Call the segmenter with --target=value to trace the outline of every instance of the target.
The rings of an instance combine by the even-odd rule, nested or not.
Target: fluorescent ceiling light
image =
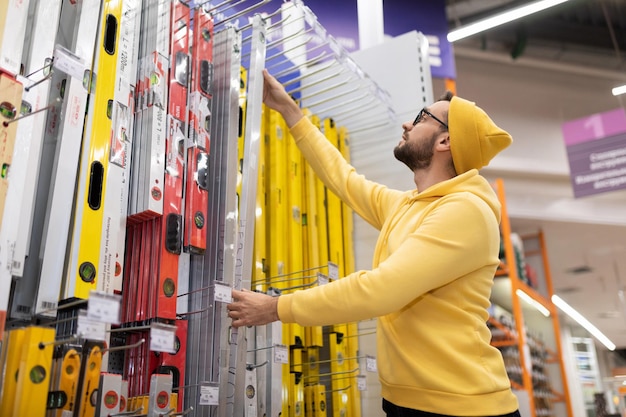
[[[546,317],[550,317],[550,312],[547,308],[537,301],[530,296],[522,290],[517,288],[516,293],[516,294],[527,303],[536,309],[542,314]]]
[[[583,327],[604,345],[608,349],[611,351],[615,350],[616,345],[598,329],[583,316],[573,308],[557,295],[552,295],[551,299],[554,304]]]
[[[626,84],[621,86],[613,88],[612,90],[612,94],[615,96],[620,95],[626,93]]]
[[[448,33],[447,38],[448,42],[453,42],[475,34],[529,15],[568,1],[569,0],[541,0],[516,8],[459,28],[455,29]]]

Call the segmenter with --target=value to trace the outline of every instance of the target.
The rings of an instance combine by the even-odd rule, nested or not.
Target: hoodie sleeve
[[[356,173],[354,167],[347,163],[339,151],[332,145],[318,128],[314,126],[307,117],[303,117],[290,130],[295,142],[305,158],[317,175],[326,186],[366,221],[376,228],[380,229],[390,209],[402,194],[400,191],[390,189],[380,184],[366,180],[363,176]]]
[[[373,270],[359,271],[326,285],[281,296],[278,303],[278,314],[282,322],[295,322],[302,325],[326,325],[356,321],[386,315],[399,310],[431,291],[454,282],[460,278],[474,274],[481,279],[491,280],[498,264],[498,252],[499,240],[492,237],[499,235],[498,223],[492,212],[481,199],[475,196],[460,193],[443,198],[435,205],[416,229],[408,232],[396,249]],[[399,224],[400,229],[407,225]]]

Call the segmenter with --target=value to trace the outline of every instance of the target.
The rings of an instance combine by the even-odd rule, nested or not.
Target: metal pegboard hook
[[[351,80],[346,80],[339,82],[311,93],[307,94],[302,93],[301,95],[303,99],[308,98],[314,97],[321,94],[334,90],[339,87],[348,84]],[[313,85],[306,84],[294,89],[287,92],[291,94],[297,92],[301,92],[306,89]],[[360,90],[357,86],[355,89],[348,91],[353,92]]]
[[[178,416],[184,416],[188,414],[192,411],[194,410],[192,406],[188,408],[188,409],[181,412],[176,412],[176,408],[172,408],[165,412],[166,413],[159,414],[159,417]]]
[[[257,14],[254,16],[258,15],[264,23],[269,19],[279,13],[279,11],[277,11],[269,15]],[[253,24],[252,20],[251,22],[239,28],[239,31],[243,32],[245,30],[252,28]],[[252,35],[251,35],[242,39],[241,43],[243,44],[246,43],[252,39]],[[266,32],[267,34],[267,29]]]
[[[53,346],[57,346],[71,343],[75,342],[80,338],[76,335],[72,335],[72,336],[66,339],[57,340],[49,342],[40,342],[37,347],[41,350],[48,346],[52,345]]]
[[[39,314],[55,311],[63,310],[64,309],[81,305],[87,305],[88,300],[84,299],[77,299],[77,300],[61,305],[62,306],[57,305],[57,307],[53,308],[46,309],[39,312]]]
[[[192,290],[185,293],[179,294],[178,293],[177,297],[181,297],[185,296],[198,292],[202,292],[211,288],[211,286],[207,286],[205,287],[204,287]]]
[[[329,393],[345,391],[351,388],[353,386],[351,385],[346,386],[348,387],[333,389],[335,390],[326,390],[325,393]]]
[[[314,64],[320,61],[327,56],[325,51],[324,51],[316,57],[309,60],[303,63],[284,70],[274,75],[275,78],[279,78],[285,75],[289,74],[298,70],[302,67],[306,67],[308,65]],[[301,77],[309,76],[321,70],[317,70],[306,74]],[[334,64],[335,64],[335,61],[331,61],[329,65],[328,65],[323,69],[328,68]]]
[[[265,60],[266,63],[275,59],[276,58],[283,57],[288,53],[293,51],[299,48],[303,45],[309,42],[312,38],[313,37],[307,37],[302,43],[289,48],[279,52],[269,57]],[[286,62],[291,62],[291,60],[287,58],[288,59],[284,59],[277,64],[276,65],[268,67],[267,65],[266,68],[269,69],[273,68],[276,66]],[[299,54],[294,56],[299,56],[303,54]]]
[[[41,112],[46,111],[55,106],[60,102],[60,98],[56,98],[54,102],[46,106],[31,112],[18,117],[8,121],[3,121],[2,126],[6,127],[10,124],[26,118]]]
[[[337,105],[331,106],[317,110],[318,113],[323,113],[331,111],[345,106],[352,103],[360,101],[363,99],[368,97],[367,93],[352,99],[344,101]],[[336,98],[340,97],[341,95],[339,96],[317,102],[318,103],[307,104],[307,107],[313,107]],[[362,106],[361,104],[360,106],[354,107],[353,110],[356,110]]]
[[[268,26],[268,34],[273,31],[278,29],[279,25],[280,25],[291,18],[291,15],[289,14],[278,21]],[[301,16],[296,18],[291,22],[295,22],[304,18],[305,17]],[[282,12],[282,10],[278,8],[277,12]]]
[[[33,75],[41,71],[45,71],[46,69],[50,69],[53,67],[54,61],[54,55],[53,57],[44,59],[48,62],[44,66],[40,68],[39,68],[24,76],[25,78],[29,78]],[[44,75],[48,75],[50,74],[46,74]]]
[[[314,107],[326,103],[331,102],[347,95],[361,90],[361,88],[357,87],[356,88],[332,96],[312,103],[306,103],[306,107]],[[366,93],[347,101],[343,101],[342,104],[343,105],[351,103],[367,97],[369,95]],[[328,109],[332,109],[336,107],[331,107]]]
[[[210,305],[205,308],[188,312],[177,314],[178,317],[185,317],[206,312],[212,308],[212,305]]]
[[[267,360],[262,363],[258,364],[248,364],[246,365],[246,369],[250,371],[251,370],[261,367],[265,366],[265,365],[269,364],[269,360],[268,362]]]
[[[101,353],[119,351],[132,349],[141,346],[146,341],[144,337],[137,342],[133,344],[129,345],[110,347],[111,348],[105,348],[101,350]]]
[[[350,120],[356,116],[363,116],[362,112],[352,114],[355,110],[359,110],[367,106],[376,100],[372,97],[371,97],[358,106],[349,108],[341,112],[337,112],[332,115],[336,119],[342,119],[342,123],[345,123],[346,120]],[[365,116],[364,118],[371,122],[371,116]],[[343,117],[344,115],[348,115],[344,118]]]
[[[326,45],[325,41],[311,48],[286,58],[272,65],[268,69],[274,68],[293,61],[294,58],[298,58],[304,55],[305,56],[314,51]],[[313,38],[312,36],[306,38],[304,42],[293,47],[278,53],[265,60],[267,62],[278,57],[284,57],[287,53],[299,48],[303,45],[310,43]]]
[[[303,273],[303,272],[307,272],[319,270],[329,267],[326,265],[314,266],[316,267],[307,268],[295,271],[267,277],[265,282],[260,282],[262,284],[263,283],[268,284],[278,282],[283,282],[290,281],[295,279],[304,278],[310,278],[314,276],[301,276],[293,278],[289,278],[284,280],[275,280],[276,278],[280,278],[287,277]],[[260,281],[254,281],[254,283],[259,283]]]
[[[48,74],[41,79],[35,82],[34,83],[24,87],[24,90],[27,92],[34,87],[46,81],[51,79],[53,75],[54,71],[52,69]]]
[[[112,417],[131,416],[138,416],[141,414],[136,414],[143,412],[143,407],[142,405],[139,409],[130,411],[115,413],[117,414],[109,414],[108,417]]]
[[[227,5],[236,0],[226,0],[223,2],[218,4],[211,8],[203,9],[206,13],[210,13],[217,10],[218,9],[223,6]],[[206,4],[210,2],[212,0],[205,0],[205,1],[195,6],[195,9],[198,9],[202,7]],[[221,11],[226,10],[246,1],[248,0],[239,0],[238,2],[231,6],[227,7]]]
[[[310,30],[305,30],[303,27],[296,32],[291,34],[285,37],[280,38],[274,41],[267,44],[267,49],[271,49],[274,48],[279,45],[294,39],[307,33]]]
[[[318,284],[320,280],[316,279],[312,282],[307,284],[297,285],[289,287],[277,289],[282,292],[300,289],[308,288]],[[272,287],[270,287],[270,289],[275,289]]]
[[[225,19],[214,24],[214,28],[218,26],[228,22],[241,16],[245,15],[258,8],[270,2],[272,0],[262,0],[262,1],[253,5]]]

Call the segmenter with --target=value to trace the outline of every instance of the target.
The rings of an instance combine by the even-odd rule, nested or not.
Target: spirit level
[[[75,410],[78,402],[78,388],[79,378],[81,371],[81,355],[75,348],[69,348],[65,353],[61,361],[59,372],[58,390],[63,393],[66,399],[65,403],[60,409],[56,411],[56,417],[64,417],[68,412],[72,414]]]
[[[83,356],[81,366],[81,375],[78,392],[79,392],[78,401],[79,401],[78,416],[83,417],[94,416],[97,404],[96,398],[99,386],[102,358],[102,354],[100,346],[93,344],[86,344],[83,349]]]
[[[55,70],[51,83],[50,98],[64,98],[61,111],[49,110],[46,126],[42,155],[46,154],[46,143],[61,142],[57,145],[54,157],[54,170],[51,170],[50,192],[45,224],[46,228],[42,235],[40,284],[35,307],[35,313],[53,318],[60,296],[60,288],[64,285],[64,266],[68,249],[66,243],[69,235],[75,189],[88,95],[90,91],[94,49],[101,7],[100,0],[83,0],[80,5],[70,0],[63,0],[59,28],[59,39],[66,39],[61,35],[63,28],[74,27],[75,31],[70,38],[70,44],[65,44],[81,61],[84,69],[82,78],[76,78]]]
[[[192,60],[191,83],[189,98],[189,139],[187,149],[187,172],[185,198],[185,224],[184,245],[187,250],[193,253],[203,253],[206,248],[206,221],[208,202],[208,154],[210,150],[211,107],[213,76],[213,17],[202,8],[198,8],[194,16],[194,24],[192,48]]]
[[[187,102],[189,63],[188,44],[190,17],[189,6],[178,0],[172,3],[171,8],[170,42],[169,101],[167,119],[165,173],[163,201],[163,215],[160,221],[160,229],[161,237],[158,252],[159,259],[156,308],[156,317],[164,319],[176,319],[176,298],[177,292],[179,256],[182,250],[183,230],[182,212],[184,175],[184,148],[186,140]]]
[[[52,362],[53,345],[55,341],[55,329],[35,326],[29,326],[25,331],[21,352],[17,382],[12,412],[6,415],[19,416],[39,416],[44,415],[46,407]]]
[[[0,8],[0,69],[10,74],[14,77],[19,74],[22,62],[22,54],[25,42],[24,41],[30,0],[8,0],[1,3]]]
[[[14,401],[17,389],[17,383],[23,344],[26,332],[24,328],[17,328],[6,332],[2,345],[2,361],[0,364],[3,372],[0,401],[0,415],[7,416],[12,414]]]
[[[95,92],[90,99],[88,116],[83,141],[82,160],[78,183],[78,190],[76,200],[76,207],[67,287],[64,294],[65,298],[75,297],[85,299],[89,297],[89,292],[100,288],[98,281],[102,275],[100,255],[103,244],[108,244],[102,230],[108,229],[104,223],[103,204],[107,189],[107,178],[109,167],[110,143],[116,83],[117,55],[119,51],[119,43],[120,23],[123,6],[122,0],[106,0],[101,18],[96,56]]]
[[[15,139],[17,128],[17,123],[12,121],[17,117],[21,103],[22,91],[22,85],[12,77],[0,70],[0,224],[2,224],[2,215],[4,211],[5,201],[7,195],[8,181],[8,172],[12,161]],[[6,318],[6,313],[8,306],[11,284],[11,265],[7,263],[9,257],[12,259],[9,248],[4,264],[0,264],[2,271],[0,275],[0,316]],[[0,322],[0,335],[4,334],[4,329],[5,319]]]

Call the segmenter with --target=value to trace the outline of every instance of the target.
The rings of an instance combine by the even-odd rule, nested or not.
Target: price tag
[[[209,406],[213,405],[214,406],[219,405],[219,386],[212,384],[203,384],[200,388],[200,392],[199,405],[204,406]]]
[[[176,326],[168,325],[161,323],[152,323],[150,330],[150,350],[158,352],[176,353]]]
[[[339,274],[338,265],[332,262],[328,262],[328,276],[331,280],[335,280],[339,279]]]
[[[366,358],[366,370],[369,372],[377,372],[377,365],[376,358],[372,356],[367,355]]]
[[[327,276],[322,273],[317,272],[317,282],[319,286],[328,284],[329,283],[329,279],[328,276]]]
[[[55,47],[53,55],[54,56],[53,67],[71,76],[80,80],[83,80],[84,74],[87,68],[82,59],[62,46],[57,44]]]
[[[357,378],[357,389],[360,391],[365,391],[367,390],[366,377],[365,375],[358,375]]]
[[[90,319],[107,323],[116,324],[120,324],[120,314],[121,296],[113,294],[109,294],[95,291],[91,291],[89,297],[87,315]]]
[[[278,344],[274,346],[274,363],[287,364],[289,363],[289,353],[286,345]]]
[[[77,323],[77,333],[80,337],[86,339],[93,340],[106,341],[106,323],[101,321],[91,320],[88,316],[86,310],[80,310],[79,313]]]
[[[232,303],[232,288],[227,284],[220,282],[216,281],[214,287],[214,301],[219,302],[228,303]]]

